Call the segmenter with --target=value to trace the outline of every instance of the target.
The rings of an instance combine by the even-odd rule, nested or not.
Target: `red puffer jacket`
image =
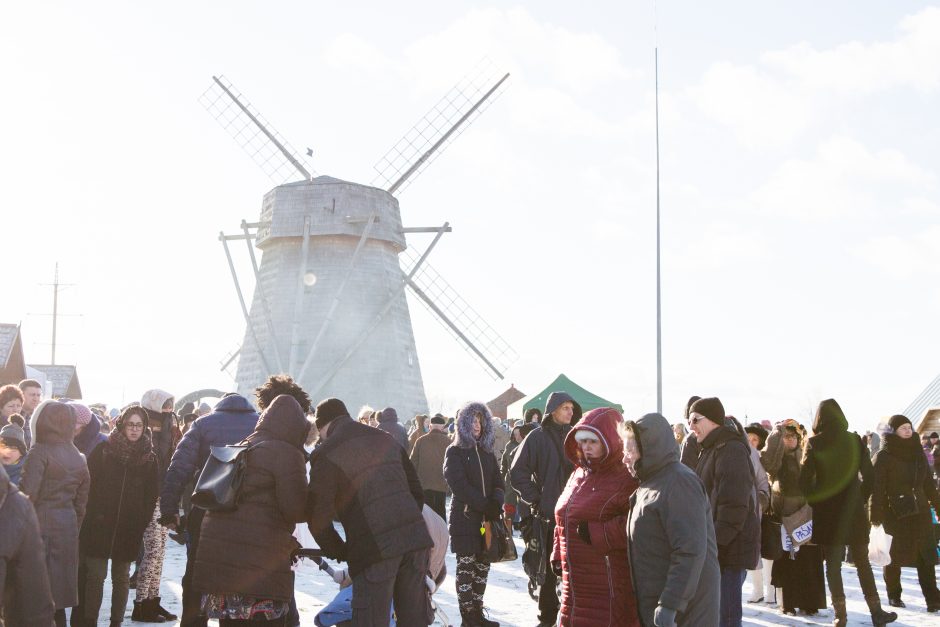
[[[631,579],[627,547],[626,526],[630,497],[639,485],[623,463],[623,446],[616,427],[623,420],[620,413],[610,407],[589,411],[565,439],[565,455],[577,466],[558,501],[555,512],[556,525],[552,561],[562,563],[561,626],[566,627],[639,627],[640,623]],[[582,455],[574,435],[585,430],[593,432],[604,445],[607,453],[600,461],[589,462]],[[585,542],[577,531],[580,522],[586,522],[590,543]]]

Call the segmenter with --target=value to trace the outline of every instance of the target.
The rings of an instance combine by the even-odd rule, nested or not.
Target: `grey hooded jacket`
[[[643,626],[652,627],[654,612],[658,604],[677,611],[676,624],[694,627],[719,624],[720,577],[715,536],[708,497],[698,475],[679,462],[679,450],[669,423],[660,414],[647,414],[633,424],[641,456],[635,468],[640,484],[632,498],[627,527],[632,575],[640,618]]]

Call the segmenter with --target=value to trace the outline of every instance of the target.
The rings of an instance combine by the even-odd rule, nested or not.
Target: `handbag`
[[[191,498],[192,504],[208,511],[234,511],[237,507],[239,493],[247,466],[247,453],[254,447],[243,444],[236,445],[216,446],[210,447],[210,453],[198,479]]]
[[[513,561],[519,557],[511,535],[502,521],[498,520],[494,523],[490,521],[483,521],[480,531],[483,536],[483,550],[480,556],[481,561],[492,563],[506,561]],[[481,476],[481,485],[484,498],[487,498],[486,483],[478,448],[476,452]]]
[[[888,504],[889,508],[897,519],[903,519],[920,513],[920,509],[917,503],[914,493],[912,492],[908,494],[894,495],[890,495],[888,499]]]
[[[791,515],[782,517],[782,524],[790,538],[793,546],[800,546],[807,543],[812,539],[813,519],[813,512],[810,505],[805,504],[799,509]]]
[[[776,560],[782,558],[784,554],[782,543],[781,523],[773,520],[768,513],[762,517],[761,524],[761,557],[768,560]]]

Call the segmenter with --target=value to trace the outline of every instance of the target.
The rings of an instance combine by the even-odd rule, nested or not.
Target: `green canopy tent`
[[[565,374],[560,374],[556,379],[541,391],[537,393],[524,398],[514,403],[507,408],[507,418],[522,418],[527,410],[534,408],[544,411],[546,402],[551,393],[557,391],[564,391],[571,395],[581,406],[584,412],[599,407],[612,407],[622,412],[622,406],[607,400],[591,392],[572,381]]]

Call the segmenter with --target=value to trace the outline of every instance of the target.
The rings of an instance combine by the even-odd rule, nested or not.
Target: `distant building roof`
[[[494,399],[488,402],[487,405],[490,409],[493,415],[503,419],[507,419],[507,409],[509,405],[527,396],[512,385],[510,387]]]
[[[30,364],[30,367],[34,368],[44,373],[47,377],[51,386],[51,390],[45,390],[49,398],[55,398],[64,397],[77,400],[82,398],[81,388],[78,380],[76,367],[69,365],[52,365]]]
[[[916,425],[925,418],[928,410],[932,408],[940,408],[940,375],[938,375],[905,410],[904,414]]]
[[[0,384],[17,383],[26,377],[26,366],[23,351],[19,325],[0,323]]]

